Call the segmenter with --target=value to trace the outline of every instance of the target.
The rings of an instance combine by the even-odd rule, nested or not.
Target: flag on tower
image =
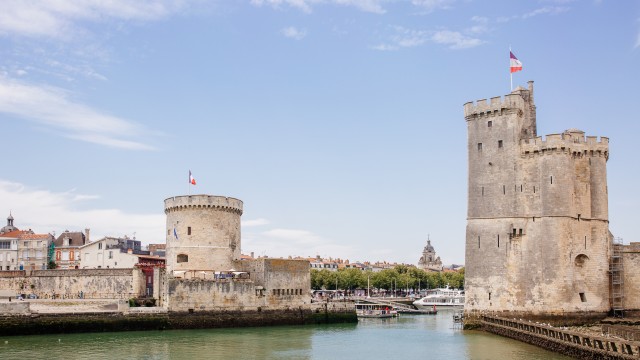
[[[512,73],[523,70],[522,69],[522,64],[510,50],[510,72]]]
[[[196,181],[193,176],[190,170],[189,171],[189,183],[192,185],[196,185]]]

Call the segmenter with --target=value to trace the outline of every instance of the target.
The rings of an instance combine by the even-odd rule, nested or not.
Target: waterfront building
[[[131,268],[139,262],[139,255],[149,256],[149,251],[142,250],[141,241],[127,238],[126,236],[122,238],[105,237],[97,241],[88,243],[80,247],[79,250],[82,254],[80,261],[80,268],[84,269],[123,268]]]
[[[606,163],[609,156],[608,137],[585,136],[584,131],[573,129],[541,138],[537,134],[533,82],[529,82],[528,89],[518,87],[503,98],[498,97],[464,104],[464,115],[468,132],[468,205],[465,258],[466,272],[465,282],[466,298],[465,311],[471,314],[497,310],[503,314],[578,316],[582,314],[606,314],[610,308],[609,265],[612,236],[609,231]]]
[[[54,237],[50,234],[35,234],[31,229],[27,230],[20,230],[14,226],[14,219],[11,213],[7,219],[7,225],[0,229],[0,270],[6,271],[25,270],[41,270],[47,268],[48,258],[48,248]]]
[[[1,228],[0,229],[0,271],[6,271],[17,270],[18,266],[18,235],[22,233],[20,230],[13,225],[14,219],[11,213],[10,213],[7,219],[7,225]]]
[[[46,270],[49,261],[48,250],[51,243],[54,239],[51,234],[36,234],[30,230],[18,235],[18,270]]]
[[[84,233],[80,231],[72,231],[66,230],[61,234],[58,237],[54,242],[54,257],[57,270],[58,269],[76,269],[80,267],[81,252],[80,248],[90,241],[89,236],[91,231],[87,228]]]

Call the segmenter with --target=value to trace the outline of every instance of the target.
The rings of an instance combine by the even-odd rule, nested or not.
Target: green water
[[[7,337],[0,338],[0,359],[173,359],[448,359],[490,359],[494,360],[529,359],[569,359],[562,356],[516,341],[481,332],[452,329],[451,312],[441,311],[437,316],[421,315],[406,315],[396,319],[364,319],[355,324],[345,324],[314,326],[293,326],[199,330],[129,332]]]

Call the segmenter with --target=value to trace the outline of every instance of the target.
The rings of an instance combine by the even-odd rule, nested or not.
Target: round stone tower
[[[175,271],[195,270],[210,271],[223,271],[232,269],[232,261],[240,259],[241,249],[241,223],[240,218],[243,212],[243,204],[241,200],[222,196],[205,195],[174,196],[165,200],[166,228],[166,266],[168,275],[173,276]]]

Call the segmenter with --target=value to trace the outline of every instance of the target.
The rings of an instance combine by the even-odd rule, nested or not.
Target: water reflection
[[[482,332],[453,330],[452,312],[441,310],[438,315],[408,315],[387,319],[364,319],[355,324],[344,324],[313,326],[295,326],[198,330],[56,335],[0,338],[0,358],[5,359],[140,359],[346,359],[394,359],[398,358],[425,359],[490,359],[494,360],[519,359],[569,359],[565,357],[522,343]]]

